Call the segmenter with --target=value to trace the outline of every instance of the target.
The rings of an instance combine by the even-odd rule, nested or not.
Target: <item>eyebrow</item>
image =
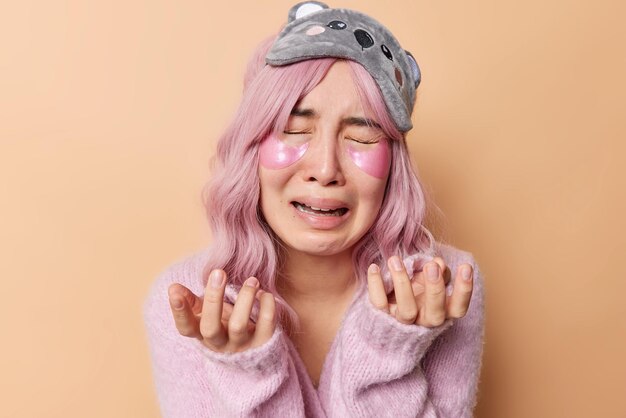
[[[341,120],[342,125],[349,125],[378,128],[382,130],[382,126],[372,119],[368,118],[358,117],[348,117]],[[319,116],[315,110],[306,108],[303,109],[299,108],[293,108],[290,114],[292,116],[310,118],[314,118]]]

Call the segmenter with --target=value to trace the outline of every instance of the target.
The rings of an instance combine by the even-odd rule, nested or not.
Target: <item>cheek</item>
[[[286,168],[302,158],[308,147],[308,142],[297,146],[291,146],[286,144],[278,139],[273,134],[270,135],[261,142],[259,149],[259,161],[262,166],[269,169],[279,169]]]
[[[366,173],[374,177],[381,179],[386,179],[389,170],[390,162],[390,153],[388,141],[384,139],[378,142],[374,147],[367,149],[358,149],[354,146],[348,144],[347,151],[350,158],[355,164],[359,168]]]
[[[277,181],[276,176],[272,175],[276,172],[260,168],[259,179],[260,177],[260,193],[259,204],[263,215],[268,223],[273,224],[273,216],[276,212],[281,200],[280,191],[281,186]]]

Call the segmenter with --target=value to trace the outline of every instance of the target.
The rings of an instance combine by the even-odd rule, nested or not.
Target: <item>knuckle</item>
[[[178,326],[178,330],[181,335],[187,337],[191,337],[195,335],[195,331],[194,328],[188,325]]]
[[[397,319],[398,319],[403,322],[413,322],[416,320],[417,316],[417,312],[416,310],[408,309],[399,309],[396,314]]]
[[[270,293],[264,292],[260,297],[260,299],[261,305],[263,309],[270,309],[268,308],[274,309],[275,303],[274,296]]]
[[[254,303],[254,297],[249,295],[242,295],[240,294],[237,298],[237,299],[234,306],[237,309],[247,310],[251,308]],[[250,296],[248,297],[245,296]]]
[[[242,324],[238,322],[233,322],[235,323],[229,324],[229,334],[235,337],[242,337],[247,335],[247,328],[246,324]]]
[[[471,299],[472,293],[472,289],[470,288],[468,289],[462,289],[462,291],[460,293],[461,297],[462,295],[461,299],[464,300],[466,305],[469,305],[469,303]]]
[[[275,307],[272,302],[273,301],[266,301],[266,303],[261,305],[261,307],[259,311],[258,320],[259,321],[265,321],[269,322],[274,320],[276,313]]]
[[[223,303],[223,299],[220,293],[219,292],[211,291],[206,294],[204,298],[206,302],[213,303]]]
[[[174,319],[177,324],[179,323],[184,325],[184,324],[188,322],[187,319],[187,313],[183,310],[181,311],[174,311],[173,314]]]
[[[214,352],[221,352],[221,351],[218,346],[217,346],[213,344],[209,341],[207,340],[203,340],[202,342],[204,346]]]
[[[428,322],[432,325],[430,326],[438,326],[442,324],[445,320],[445,314],[442,312],[436,312],[429,315],[429,316]]]
[[[442,283],[435,285],[428,288],[428,294],[432,296],[440,296],[444,294],[445,294],[445,285],[444,287]]]
[[[239,292],[239,297],[243,296],[248,297],[254,297],[259,289],[247,285],[243,285]]]
[[[378,310],[386,310],[387,308],[387,304],[379,301],[380,302],[372,302],[372,305]]]
[[[392,273],[392,278],[394,282],[396,285],[396,287],[404,284],[410,282],[410,279],[406,273],[407,272],[396,272],[394,276]]]
[[[274,319],[274,311],[271,312],[267,311],[261,311],[259,314],[257,322],[272,322]]]
[[[219,325],[211,322],[202,322],[200,325],[200,332],[203,337],[208,338],[212,338],[218,335],[219,331]]]
[[[421,325],[428,328],[432,328],[436,326],[432,321],[425,319],[423,319],[420,324]]]
[[[453,289],[453,295],[461,301],[467,301],[466,304],[468,303],[471,298],[473,290],[471,286],[455,286]]]
[[[453,318],[460,318],[464,317],[467,313],[467,308],[455,308],[450,316]]]
[[[472,284],[467,282],[463,280],[459,280],[461,281],[457,281],[454,285],[454,289],[458,289],[460,292],[467,293],[471,292],[472,288]]]

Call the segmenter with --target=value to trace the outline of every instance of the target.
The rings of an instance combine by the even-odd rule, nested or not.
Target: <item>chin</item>
[[[298,239],[292,235],[290,242],[284,242],[287,248],[296,252],[313,256],[333,256],[344,253],[347,251],[351,251],[355,243],[349,242],[340,242],[333,240],[324,239],[323,237],[315,236],[317,234],[307,234],[307,236],[303,236],[299,239]]]

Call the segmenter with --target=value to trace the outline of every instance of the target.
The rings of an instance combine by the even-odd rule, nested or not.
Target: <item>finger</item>
[[[441,325],[445,321],[446,313],[445,307],[446,297],[445,284],[442,276],[442,272],[436,262],[429,262],[425,267],[426,276],[424,298],[424,305],[420,313],[419,324],[429,327],[433,327]]]
[[[225,330],[233,310],[233,305],[227,302],[223,303],[222,314],[222,322]]]
[[[435,257],[431,260],[437,263],[443,272],[444,281],[446,285],[450,282],[451,278],[450,272],[444,261],[441,257]],[[425,273],[423,268],[413,276],[412,282],[416,282],[423,285],[425,278]]]
[[[183,285],[178,283],[175,283],[170,286],[169,290],[170,300],[174,297],[175,298],[184,298],[191,309],[195,315],[201,314],[202,308],[202,298],[196,295],[189,289]]]
[[[248,325],[252,308],[256,293],[259,287],[259,281],[254,277],[250,277],[245,281],[238,294],[228,325],[228,334],[229,342],[231,342],[236,346],[242,345],[249,340],[250,336]]]
[[[449,269],[446,265],[444,260],[440,257],[434,257],[432,261],[436,262],[438,264],[444,280],[444,282],[446,285],[450,282],[451,278],[450,270]]]
[[[368,269],[368,286],[369,300],[376,309],[389,313],[388,299],[385,291],[383,282],[379,267],[375,264],[371,264]]]
[[[411,285],[414,296],[417,297],[424,293],[424,289],[425,291],[424,282],[424,275],[423,271],[419,271],[418,273],[414,274],[411,280]],[[419,307],[420,306],[418,302],[418,309]]]
[[[195,297],[191,291],[182,285],[175,283],[168,288],[168,294],[170,306],[176,327],[179,333],[184,336],[195,338],[201,338],[198,321],[192,310],[187,298],[184,295],[185,291],[189,292]]]
[[[223,300],[225,289],[226,273],[222,270],[217,269],[212,271],[207,282],[203,303],[200,326],[201,333],[206,343],[213,347],[218,348],[226,344],[227,340],[227,336],[222,321]]]
[[[260,295],[260,306],[254,337],[253,346],[257,346],[261,345],[270,339],[274,332],[276,325],[276,321],[275,302],[273,294],[267,292],[259,291]]]
[[[463,318],[467,312],[473,289],[473,284],[472,279],[473,273],[471,265],[467,264],[463,264],[457,268],[453,291],[452,295],[448,299],[447,316],[451,318]]]
[[[390,270],[394,286],[397,308],[395,316],[398,321],[407,324],[412,324],[416,321],[418,311],[410,280],[403,264],[399,257],[393,255],[388,261],[388,266]]]

